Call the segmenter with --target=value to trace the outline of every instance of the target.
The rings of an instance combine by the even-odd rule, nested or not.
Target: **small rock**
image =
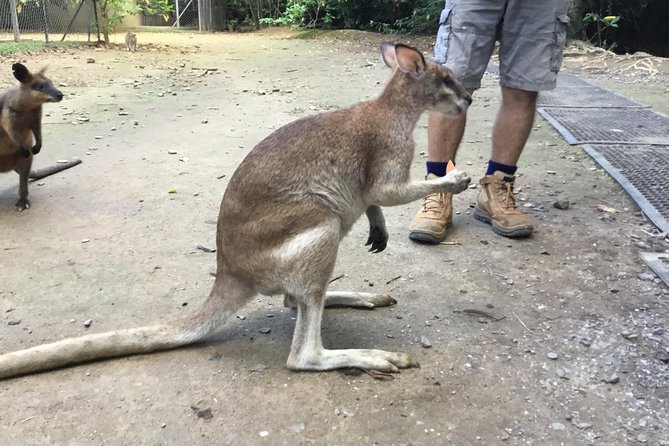
[[[647,435],[643,434],[639,434],[637,438],[637,441],[641,443],[645,443],[649,440],[648,439]]]
[[[626,331],[621,332],[621,336],[626,339],[629,340],[634,340],[638,338],[638,335],[625,330]]]
[[[553,203],[553,207],[560,210],[565,210],[569,209],[570,205],[570,201],[566,199],[562,200],[559,200]]]
[[[217,361],[221,360],[223,356],[220,353],[216,352],[215,353],[211,355],[208,359],[210,361]]]
[[[197,410],[196,415],[199,418],[201,418],[207,420],[214,418],[212,412],[210,408],[206,408],[208,409]]]
[[[168,150],[167,153],[171,155],[174,155],[178,153],[176,150]]]
[[[256,364],[251,370],[252,372],[256,372],[261,373],[268,369],[269,368],[265,365],[260,363],[258,364]]]
[[[297,423],[293,425],[293,429],[296,433],[300,433],[305,431],[306,429],[306,423],[304,422],[297,422]]]
[[[421,336],[420,342],[422,347],[425,348],[430,348],[432,345],[431,341],[425,336]]]
[[[95,63],[95,59],[90,57],[88,58],[87,59],[87,63]]]
[[[639,273],[637,277],[640,279],[638,280],[647,281],[653,281],[656,277],[656,275],[652,273]]]
[[[620,381],[620,377],[616,374],[615,373],[605,378],[605,382],[611,384],[616,384]]]
[[[548,352],[547,355],[548,358],[554,360],[558,358],[558,354],[554,352]]]
[[[509,278],[508,278],[504,280],[507,285],[513,285],[514,283],[513,279]]]
[[[237,314],[237,316],[236,317],[241,320],[245,320],[246,318],[246,316],[242,314]]]
[[[566,370],[563,368],[558,368],[556,371],[557,376],[560,378],[564,379],[568,379]]]
[[[267,327],[264,327],[260,328],[259,332],[263,334],[269,334],[271,332],[271,328]]]
[[[260,433],[259,431],[259,436],[263,438],[267,437],[268,435],[269,437],[269,432],[267,431],[261,431]]]
[[[82,238],[81,243],[86,243],[90,242],[90,239],[86,238],[88,239],[83,239]]]
[[[564,424],[557,422],[553,423],[552,423],[550,427],[552,430],[561,431],[562,431],[566,430],[566,426]]]
[[[353,416],[353,412],[349,409],[345,407],[338,407],[340,408],[336,408],[334,413],[335,413],[336,416],[350,417]]]
[[[8,320],[8,325],[12,326],[19,325],[21,322],[21,320],[10,320],[9,322]]]
[[[89,319],[85,321],[84,322],[84,326],[87,328],[91,326],[92,322],[92,321],[93,320]]]

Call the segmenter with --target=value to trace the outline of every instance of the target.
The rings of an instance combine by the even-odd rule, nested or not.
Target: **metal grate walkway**
[[[540,93],[538,100],[538,111],[565,139],[570,144],[582,144],[585,151],[607,171],[627,192],[654,224],[664,232],[669,232],[669,117],[653,111],[647,106],[614,93],[570,74],[560,73],[556,90]]]

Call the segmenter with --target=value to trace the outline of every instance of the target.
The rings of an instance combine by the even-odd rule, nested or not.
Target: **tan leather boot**
[[[453,209],[452,206],[452,193],[438,193],[429,195],[423,198],[422,204],[420,209],[412,221],[409,228],[409,238],[413,240],[428,243],[437,244],[446,239],[447,228],[451,226]],[[436,176],[429,174],[426,179],[436,178]]]
[[[501,172],[497,171],[492,175],[486,176],[479,181],[482,189],[479,195],[477,205],[474,214],[476,219],[492,225],[493,232],[506,237],[526,237],[532,234],[533,230],[533,225],[529,218],[520,212],[517,208],[513,193],[515,176],[512,181],[503,181],[506,175]]]

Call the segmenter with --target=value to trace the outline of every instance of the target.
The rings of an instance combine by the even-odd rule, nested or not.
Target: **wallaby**
[[[5,90],[0,96],[0,172],[7,172],[14,169],[19,175],[19,199],[15,205],[20,212],[30,207],[28,196],[28,181],[34,155],[38,154],[42,147],[41,123],[42,119],[42,104],[49,102],[58,102],[62,100],[63,95],[44,74],[45,68],[33,74],[23,65],[15,62],[12,66],[13,73],[20,85]]]
[[[127,51],[131,52],[135,52],[136,51],[137,43],[137,38],[136,34],[131,32],[127,32],[125,36],[125,42],[127,50]]]
[[[460,115],[471,104],[471,98],[448,69],[424,59],[418,50],[401,44],[383,43],[381,49],[383,60],[395,72],[378,98],[351,107],[303,118],[281,127],[262,141],[246,156],[230,179],[221,204],[217,228],[217,268],[215,282],[207,300],[191,315],[167,324],[121,330],[64,340],[0,356],[0,378],[40,371],[91,360],[174,348],[205,340],[221,328],[222,323],[256,295],[283,295],[286,303],[297,307],[296,324],[287,365],[292,370],[316,371],[350,367],[383,372],[393,372],[416,365],[408,354],[367,349],[325,350],[321,341],[321,319],[324,306],[332,304],[373,307],[394,303],[391,297],[359,293],[326,292],[334,268],[339,243],[363,213],[368,217],[370,251],[379,252],[385,249],[388,238],[381,207],[405,204],[432,193],[445,192],[459,193],[466,189],[471,179],[464,173],[454,170],[444,177],[410,182],[409,173],[414,152],[413,129],[424,110],[438,111],[450,116]]]

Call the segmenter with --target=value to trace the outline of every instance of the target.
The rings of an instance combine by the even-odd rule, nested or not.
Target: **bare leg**
[[[511,166],[516,165],[527,141],[534,121],[536,106],[537,93],[508,87],[502,86],[502,102],[494,124],[492,138],[492,152],[491,159],[496,162]]]

